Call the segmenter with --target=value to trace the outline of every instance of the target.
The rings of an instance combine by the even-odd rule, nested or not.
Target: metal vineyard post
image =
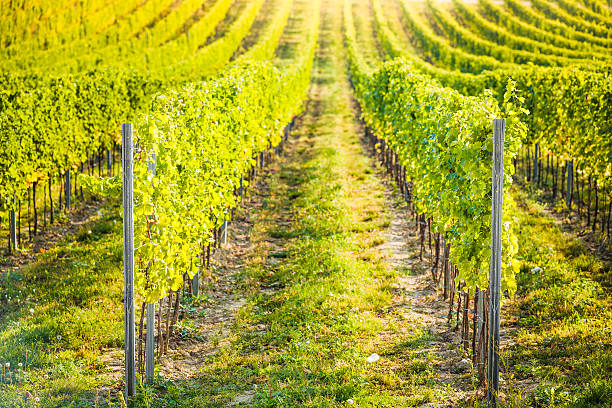
[[[152,382],[154,378],[155,360],[155,303],[147,304],[146,315],[146,374],[146,378],[147,382]],[[148,163],[148,169],[153,178],[156,174],[156,157],[155,153],[152,153]],[[109,162],[109,171],[110,169],[110,160]]]
[[[490,304],[488,366],[488,399],[491,407],[495,407],[499,388],[499,353],[500,331],[500,313],[501,279],[502,231],[503,182],[504,141],[505,131],[505,119],[493,119],[493,158],[492,181],[492,203],[491,236],[490,283]]]
[[[125,365],[126,399],[134,396],[136,388],[135,355],[135,316],[134,293],[134,232],[133,209],[133,158],[132,123],[123,123],[122,128],[123,193],[123,235],[124,243],[123,247],[124,255],[124,282],[125,286],[124,299],[124,309],[125,315],[124,319],[125,337]]]

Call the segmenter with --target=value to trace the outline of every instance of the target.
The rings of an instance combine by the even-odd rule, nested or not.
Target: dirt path
[[[90,199],[84,203],[80,202],[77,207],[68,214],[56,214],[57,219],[53,225],[47,225],[45,229],[42,224],[42,216],[39,220],[39,233],[33,237],[32,242],[27,242],[27,224],[22,226],[22,233],[23,245],[17,253],[9,255],[0,259],[0,274],[11,271],[24,268],[29,264],[35,261],[38,254],[45,251],[54,246],[61,240],[67,236],[78,232],[82,226],[92,219],[104,205],[104,201]]]
[[[174,342],[168,354],[157,362],[156,370],[163,377],[170,380],[190,378],[199,372],[203,364],[231,340],[231,328],[236,318],[236,314],[246,301],[245,285],[241,280],[241,273],[249,259],[257,249],[251,239],[254,226],[253,214],[261,211],[268,189],[266,180],[275,169],[274,164],[260,171],[256,181],[249,192],[242,206],[229,226],[228,243],[215,250],[212,259],[212,266],[208,276],[202,277],[201,289],[205,300],[188,311],[177,328],[178,340]]]
[[[197,406],[202,399],[216,406],[251,406],[275,400],[284,401],[286,406],[329,406],[333,401],[350,403],[359,399],[384,406],[405,406],[419,402],[431,406],[444,406],[463,399],[470,386],[469,373],[450,374],[461,357],[454,348],[456,335],[446,324],[447,307],[429,281],[429,268],[419,260],[413,220],[406,207],[393,196],[393,188],[363,139],[364,131],[350,86],[342,36],[342,3],[325,1],[322,8],[320,39],[308,101],[282,156],[265,168],[230,226],[229,244],[215,253],[210,276],[204,277],[203,298],[186,306],[169,353],[157,362],[156,372],[182,390],[183,406]],[[107,363],[115,380],[121,379],[122,366],[114,364],[118,356],[107,355]]]
[[[231,327],[235,324],[236,314],[245,303],[247,295],[245,285],[241,276],[246,264],[257,250],[251,239],[255,225],[253,214],[260,212],[268,192],[267,177],[277,169],[274,163],[257,171],[257,176],[251,188],[246,192],[244,201],[229,225],[228,232],[228,242],[221,247],[212,250],[211,267],[201,279],[199,300],[182,305],[181,318],[177,324],[167,353],[160,358],[156,359],[155,374],[171,381],[188,380],[197,375],[208,360],[214,357],[222,347],[227,346],[232,338]],[[107,376],[115,386],[111,387],[104,386],[99,389],[101,395],[105,395],[109,388],[119,393],[123,374],[123,351],[119,349],[112,349],[100,356],[99,361],[107,366]]]
[[[427,401],[433,404],[425,406],[447,406],[450,402],[458,403],[467,399],[474,390],[472,379],[459,347],[460,340],[459,331],[455,329],[454,321],[448,324],[448,302],[443,299],[441,286],[433,283],[430,273],[430,264],[428,260],[432,255],[426,246],[422,260],[419,259],[420,244],[414,215],[398,194],[394,194],[392,182],[382,167],[372,164],[377,168],[378,176],[384,181],[386,204],[391,215],[391,221],[389,227],[385,232],[386,241],[380,248],[384,255],[387,267],[394,271],[394,281],[392,285],[393,299],[384,316],[389,327],[397,327],[380,337],[377,344],[391,358],[390,370],[401,371],[415,364],[415,355],[417,362],[426,362],[431,365],[429,373],[434,380],[430,385],[431,390],[444,395],[443,401]],[[373,156],[370,145],[363,146]]]
[[[393,197],[393,187],[368,152],[349,81],[342,38],[342,4],[326,0],[323,5],[320,38],[308,103],[292,134],[285,156],[267,168],[231,227],[230,246],[217,252],[208,297],[210,301],[189,313],[191,331],[159,365],[158,372],[189,390],[191,380],[196,381],[199,397],[222,406],[250,406],[274,400],[284,401],[286,406],[328,406],[330,398],[339,401],[362,399],[374,402],[394,401],[392,406],[404,406],[412,400],[440,407],[463,398],[470,386],[469,373],[450,374],[461,357],[453,348],[455,335],[446,325],[447,306],[440,300],[438,291],[428,283],[429,269],[419,260],[412,218],[407,209]],[[373,364],[365,360],[375,352],[381,357]],[[360,377],[367,382],[357,388],[350,385]],[[351,374],[342,374],[347,366]]]

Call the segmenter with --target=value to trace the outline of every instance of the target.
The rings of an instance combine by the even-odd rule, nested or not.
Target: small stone
[[[543,269],[538,266],[537,266],[531,269],[531,273],[537,274],[535,273],[541,273]]]
[[[367,359],[368,362],[372,363],[377,361],[381,358],[380,357],[377,353],[372,353]]]
[[[354,401],[352,400],[354,399],[350,399],[350,398],[346,400],[346,403],[350,405],[351,403],[352,405]]]
[[[451,369],[451,373],[458,374],[458,373],[462,373],[468,371],[471,367],[471,366],[470,362],[466,359],[462,359],[462,360],[455,364]]]

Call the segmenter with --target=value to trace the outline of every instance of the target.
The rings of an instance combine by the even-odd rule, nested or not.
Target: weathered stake
[[[540,154],[539,149],[539,143],[536,143],[535,146],[534,156],[533,169],[533,182],[538,185],[539,177],[539,158]]]
[[[567,181],[566,185],[567,189],[566,194],[566,203],[569,209],[571,209],[572,200],[573,184],[573,161],[569,160],[567,164]]]
[[[122,130],[123,192],[123,237],[124,243],[123,247],[124,255],[124,311],[125,315],[124,319],[125,339],[125,367],[126,399],[128,400],[135,395],[136,387],[135,346],[135,315],[134,292],[134,232],[133,209],[133,160],[132,123],[123,123]]]
[[[504,140],[505,132],[505,119],[493,119],[493,158],[492,181],[492,203],[491,236],[490,283],[490,313],[488,361],[488,400],[491,407],[496,407],[499,385],[499,354],[500,332],[500,307],[501,289],[502,221],[503,185]]]
[[[17,229],[16,214],[14,210],[10,210],[9,213],[9,222],[10,244],[10,251],[14,252],[17,248]]]
[[[146,371],[145,373],[147,382],[152,382],[154,379],[155,353],[155,303],[151,304],[147,304],[146,316],[147,320],[146,325],[147,329],[146,332],[146,348],[145,352],[146,360]],[[152,176],[156,176],[156,156],[153,152],[148,162],[148,171]],[[110,174],[110,160],[108,160],[108,170]],[[107,159],[110,159],[110,155],[107,155]],[[107,153],[111,151],[108,149]]]
[[[223,225],[222,226],[220,240],[222,245],[226,245],[228,240],[228,221],[224,221]]]
[[[37,235],[38,229],[38,217],[37,208],[36,201],[37,203],[36,196],[36,192],[37,182],[34,182],[32,188],[33,203],[34,223],[34,235]]]
[[[107,171],[110,176],[112,169],[112,158],[111,154],[112,154],[110,149],[107,149],[106,152],[107,170]]]
[[[70,170],[67,170],[65,174],[65,209],[66,211],[70,210],[71,206],[71,188],[70,190],[71,184],[71,177]]]
[[[152,382],[154,379],[155,357],[155,303],[151,304],[147,304],[146,317],[147,320],[146,325],[146,378],[147,382]]]
[[[204,246],[202,242],[200,245],[200,253],[198,256],[200,263],[199,267],[198,272],[196,272],[191,281],[191,294],[196,297],[199,296],[199,277],[201,272],[203,272],[204,268],[205,257],[204,252]]]
[[[198,295],[199,297],[199,272],[194,275],[194,276],[191,283],[192,283],[192,295],[197,297]]]

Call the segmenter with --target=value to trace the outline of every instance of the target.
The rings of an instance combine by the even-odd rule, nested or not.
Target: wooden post
[[[132,123],[123,123],[122,128],[123,194],[123,240],[124,268],[124,311],[125,315],[124,319],[125,339],[125,366],[126,400],[128,400],[135,395],[136,387],[135,348],[135,315],[134,292],[134,232],[133,209],[133,160]]]
[[[488,399],[491,407],[496,407],[497,398],[499,389],[499,358],[500,322],[501,275],[502,235],[503,176],[504,147],[505,125],[505,119],[493,119],[493,158],[492,181],[492,202],[491,235],[490,282],[490,314],[489,339],[488,390]]]
[[[194,276],[191,283],[192,283],[192,295],[197,297],[198,295],[199,297],[199,276],[200,272],[197,272]],[[204,262],[202,258],[201,260],[202,264]],[[201,258],[203,254],[202,252],[201,256]],[[202,268],[203,267],[199,268],[202,269]]]
[[[191,281],[191,290],[192,296],[199,296],[199,280],[200,272],[203,272],[204,258],[204,247],[202,242],[200,245],[200,253],[198,256],[200,260],[200,266],[198,271],[194,276]]]
[[[531,163],[532,165],[531,156],[531,152],[529,147],[527,147],[527,154],[526,158],[527,168],[527,181],[531,181],[532,174]]]
[[[21,247],[21,202],[19,199],[18,203],[17,220],[17,246],[20,247]]]
[[[61,213],[62,210],[63,196],[64,187],[64,184],[61,172],[58,172],[59,191],[58,194],[58,209]]]
[[[482,329],[483,331],[485,319],[484,312],[484,291],[478,289],[479,296],[478,297],[478,307],[477,305],[478,310],[477,319],[478,323],[477,330],[477,338],[480,338],[481,334]]]
[[[561,187],[559,192],[560,194],[560,198],[563,200],[564,191],[566,191],[565,179],[566,175],[566,171],[568,168],[567,164],[566,162],[563,166],[562,164],[561,175]]]
[[[146,378],[147,382],[151,382],[154,380],[155,358],[155,303],[151,304],[147,304],[146,317],[147,321],[146,332]]]
[[[50,224],[53,225],[54,221],[54,207],[53,203],[52,186],[52,178],[51,174],[49,174],[48,185],[49,192],[50,208]]]
[[[557,198],[556,197],[557,190],[558,172],[558,163],[559,159],[557,157],[556,162],[555,159],[554,155],[551,161],[551,162],[555,162],[553,169],[552,170],[553,195],[553,199]]]
[[[566,199],[566,203],[569,209],[571,209],[572,198],[573,178],[573,162],[571,159],[567,164],[567,184]]]
[[[29,187],[28,190],[28,211],[27,215],[28,225],[28,238],[30,242],[32,238],[31,223],[30,219],[31,199],[31,192]]]
[[[34,223],[34,235],[37,235],[38,229],[38,217],[36,201],[36,192],[37,182],[34,182],[32,188],[33,203]]]
[[[533,181],[537,186],[539,179],[539,143],[536,143],[535,146],[534,156],[533,169]]]
[[[71,207],[71,191],[70,186],[71,188],[71,177],[70,170],[67,170],[65,174],[65,211],[69,211]]]
[[[598,213],[599,206],[599,202],[598,187],[597,178],[595,178],[594,181],[595,204],[592,229],[594,233],[596,230],[596,225]],[[20,232],[20,227],[19,230]]]
[[[102,167],[103,159],[102,150],[103,149],[99,148],[97,154],[97,158],[98,176],[101,177],[102,171]]]
[[[221,245],[226,245],[228,240],[228,221],[224,221],[223,225],[222,226],[220,237]]]
[[[477,303],[477,310],[476,317],[477,321],[475,329],[476,346],[474,350],[475,359],[476,371],[479,375],[483,372],[484,364],[484,353],[483,351],[485,346],[483,340],[484,336],[485,324],[484,297],[484,291],[480,289],[477,289],[478,296]]]
[[[112,161],[111,150],[109,149],[108,148],[106,152],[107,166],[107,170],[109,177],[112,173]]]
[[[16,214],[14,209],[13,209],[9,211],[9,224],[10,248],[9,248],[11,252],[15,252],[17,248],[17,229]]]
[[[155,303],[151,304],[147,304],[146,315],[147,320],[146,333],[146,351],[145,349],[146,362],[145,366],[146,370],[145,374],[147,382],[151,382],[154,380],[155,358]],[[156,156],[154,151],[148,161],[148,171],[153,177],[156,176]],[[110,160],[108,160],[108,169],[110,174]],[[107,159],[109,158],[107,153]]]
[[[81,185],[79,189],[81,199],[84,199],[83,191],[83,187]],[[84,169],[84,165],[82,162],[80,165],[80,173],[83,173]],[[75,197],[77,193],[76,194],[76,189],[75,192]],[[75,183],[75,188],[76,186],[76,182]],[[75,180],[76,181],[76,177]]]

